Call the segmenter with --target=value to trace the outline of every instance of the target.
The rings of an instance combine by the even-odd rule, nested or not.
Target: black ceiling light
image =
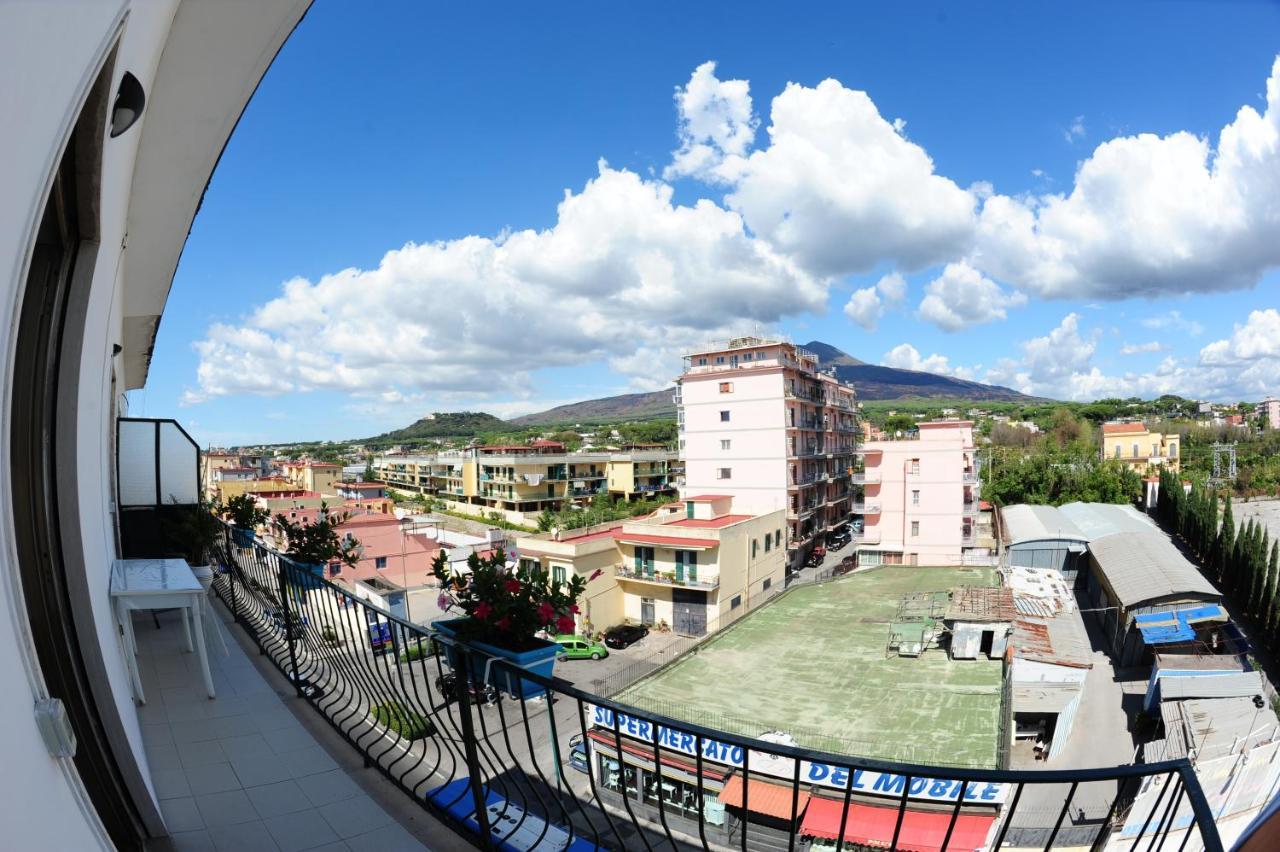
[[[112,110],[110,137],[115,138],[127,131],[141,117],[145,104],[145,94],[141,84],[134,75],[126,71],[121,80]]]

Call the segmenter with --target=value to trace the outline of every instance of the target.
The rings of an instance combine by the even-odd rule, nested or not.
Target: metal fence
[[[1006,792],[984,845],[999,850],[1010,830],[1028,831],[1021,804],[1025,799],[1038,846],[1047,850],[1078,836],[1072,803],[1101,783],[1109,799],[1105,817],[1089,830],[1094,848],[1102,848],[1116,815],[1123,812],[1141,780],[1156,775],[1170,791],[1167,805],[1159,803],[1137,835],[1145,846],[1223,850],[1197,778],[1187,760],[1089,770],[1019,771],[929,766],[853,757],[773,742],[628,706],[496,659],[482,666],[506,684],[506,695],[496,695],[482,681],[481,651],[426,630],[356,597],[259,542],[239,547],[229,532],[220,546],[216,592],[260,649],[292,682],[297,693],[374,768],[479,849],[689,849],[794,850],[802,846],[856,850],[867,823],[858,778],[889,778],[902,792],[879,800],[894,824],[881,846],[898,850],[921,811],[910,799],[931,786],[953,791],[931,805],[938,848],[947,850],[977,791],[997,785]],[[800,818],[813,793],[815,766],[828,778],[824,805],[839,816],[827,840],[815,839]],[[767,817],[760,816],[758,779],[785,788],[789,809],[774,802]],[[676,762],[685,779],[681,803],[666,795],[668,766]],[[610,752],[632,772],[614,789],[604,770]],[[746,779],[736,800],[720,802],[720,783],[733,776]],[[1189,826],[1174,822],[1190,802]],[[646,777],[657,778],[656,794],[639,783]],[[577,753],[581,771],[565,772]],[[720,774],[707,774],[714,758]]]

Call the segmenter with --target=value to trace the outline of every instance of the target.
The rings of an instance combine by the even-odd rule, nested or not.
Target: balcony
[[[691,572],[686,569],[674,571],[647,569],[636,569],[633,564],[618,565],[615,571],[617,577],[626,580],[656,585],[672,586],[684,588],[713,590],[719,587],[719,573],[708,576],[704,573],[701,577],[695,572]]]
[[[954,805],[932,811],[948,815],[950,835],[975,790],[1002,790],[993,800],[1000,831],[994,846],[1051,847],[1069,813],[1073,845],[1102,847],[1123,822],[1140,780],[1155,775],[1183,802],[1177,819],[1154,821],[1140,832],[1143,840],[1179,848],[1188,822],[1199,849],[1223,850],[1195,772],[1187,760],[1096,769],[1044,771],[916,765],[817,751],[713,729],[624,705],[561,679],[542,677],[497,659],[489,664],[515,691],[481,707],[465,687],[443,695],[439,678],[450,671],[466,683],[482,667],[473,662],[450,669],[448,659],[467,660],[480,653],[465,642],[446,639],[305,572],[268,548],[227,548],[214,589],[270,664],[295,677],[296,701],[336,729],[354,752],[432,816],[441,817],[468,842],[487,849],[495,836],[504,848],[543,848],[529,841],[544,835],[562,849],[578,838],[593,848],[634,848],[641,839],[651,847],[694,848],[798,846],[803,824],[803,804],[792,819],[733,814],[712,823],[703,804],[716,795],[697,772],[684,774],[686,790],[664,779],[661,798],[636,788],[624,798],[616,768],[621,755],[629,771],[636,765],[686,765],[699,754],[717,778],[741,777],[742,763],[723,765],[712,754],[749,753],[753,784],[781,786],[784,800],[820,800],[850,841],[874,835],[875,817],[834,787],[822,798],[807,776],[793,782],[803,763],[846,778],[884,775],[906,791],[919,778],[955,787]],[[897,810],[895,834],[920,817],[908,795],[893,795],[880,806]],[[618,577],[645,583],[668,583],[662,576],[627,577],[629,566],[618,566]],[[555,701],[525,705],[523,692],[552,692]],[[252,719],[259,732],[284,721],[278,713]],[[678,827],[686,838],[707,836],[707,844],[674,841],[668,832]],[[255,760],[264,769],[293,760],[287,755]],[[854,533],[856,543],[876,543],[879,531]],[[1082,822],[1074,815],[1083,806],[1100,811]],[[579,755],[581,773],[564,770],[572,755]],[[371,708],[395,706],[402,722]]]
[[[881,505],[879,501],[871,500],[855,500],[850,507],[851,513],[862,515],[876,515],[881,513]]]
[[[962,515],[966,517],[976,517],[980,512],[980,504],[976,501],[965,501],[962,505]]]
[[[961,546],[977,546],[978,535],[976,530],[966,530],[962,531],[961,540]]]
[[[872,528],[868,529],[864,528],[861,532],[856,530],[851,533],[851,542],[857,544],[879,544],[881,537],[879,528]]]
[[[877,484],[881,482],[882,476],[880,470],[865,470],[854,472],[851,476],[851,481],[856,484]]]
[[[961,479],[962,483],[968,485],[978,484],[980,480],[980,476],[977,470],[970,470],[968,471],[963,471]]]
[[[807,519],[812,516],[817,507],[816,504],[804,507],[789,507],[786,512],[787,519],[795,521]]]

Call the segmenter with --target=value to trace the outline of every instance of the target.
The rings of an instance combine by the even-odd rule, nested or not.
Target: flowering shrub
[[[577,601],[584,591],[588,581],[575,574],[563,585],[553,585],[547,572],[540,567],[506,568],[504,551],[499,550],[484,558],[474,553],[467,559],[467,570],[452,569],[443,552],[438,553],[432,565],[432,573],[440,582],[442,591],[437,604],[442,611],[457,610],[471,618],[458,628],[460,638],[484,642],[512,650],[524,650],[537,631],[544,630],[553,633],[572,633],[575,628],[574,614],[579,612]]]
[[[323,503],[315,521],[294,523],[282,514],[276,516],[274,526],[285,541],[287,555],[297,562],[306,565],[321,565],[336,561],[353,567],[359,560],[362,550],[358,541],[349,535],[340,537],[337,527],[346,520],[346,515],[330,516],[327,504]]]

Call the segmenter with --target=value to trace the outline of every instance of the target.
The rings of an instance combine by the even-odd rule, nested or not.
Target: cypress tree
[[[1271,648],[1275,648],[1280,642],[1280,539],[1272,544],[1269,573],[1276,580],[1271,592],[1271,598],[1265,628],[1267,633],[1265,640]]]
[[[1267,596],[1266,592],[1269,588],[1268,573],[1268,555],[1270,548],[1269,534],[1259,526],[1259,531],[1255,537],[1253,554],[1254,572],[1251,583],[1249,611],[1251,616],[1264,625],[1263,619],[1266,607]]]
[[[1218,503],[1216,491],[1209,491],[1207,505],[1207,519],[1203,535],[1204,547],[1202,553],[1202,561],[1212,576],[1215,545],[1218,534]]]
[[[1231,498],[1228,493],[1225,499],[1221,529],[1219,539],[1217,577],[1225,592],[1226,576],[1229,570],[1231,556],[1234,546],[1235,533],[1233,516],[1231,506]]]

